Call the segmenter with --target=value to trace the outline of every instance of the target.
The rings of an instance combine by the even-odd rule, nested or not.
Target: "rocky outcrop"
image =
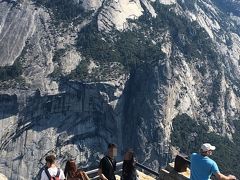
[[[98,0],[94,1],[88,0],[83,0],[82,3],[83,7],[87,10],[97,10],[102,6],[103,0]]]
[[[189,180],[190,178],[190,171],[188,168],[187,171],[183,172],[178,172],[174,170],[173,166],[174,165],[170,163],[166,168],[160,170],[158,180],[176,180],[174,179],[183,180]]]
[[[106,2],[103,7],[103,9],[99,15],[98,18],[98,28],[100,31],[105,30],[117,29],[120,30],[126,29],[127,21],[127,19],[136,19],[143,14],[143,10],[142,8],[139,0],[133,1],[129,0],[125,0],[119,1],[120,0],[115,0],[111,2]]]
[[[8,178],[4,175],[0,173],[0,179],[3,180],[8,180]]]

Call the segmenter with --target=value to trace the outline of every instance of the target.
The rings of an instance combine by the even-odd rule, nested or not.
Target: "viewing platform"
[[[136,163],[137,171],[139,175],[139,179],[142,180],[189,180],[190,178],[190,170],[188,167],[190,163],[190,161],[186,159],[186,157],[179,155],[175,158],[175,162],[171,163],[169,163],[166,167],[159,170],[159,172],[157,172],[139,163]],[[99,179],[99,177],[97,173],[98,171],[98,169],[94,169],[86,172],[90,179],[95,180]],[[117,163],[116,179],[119,180],[120,180],[121,173],[122,171],[122,167],[123,161]]]
[[[178,155],[175,159],[175,162],[171,163],[169,163],[166,167],[161,169],[157,172],[143,165],[144,164],[136,163],[136,165],[137,171],[139,176],[139,180],[189,180],[190,178],[190,170],[188,167],[190,163],[186,158]],[[91,180],[95,180],[99,179],[98,172],[98,168],[91,170],[86,172],[86,173],[89,177]],[[123,161],[117,163],[116,178],[118,180],[122,179],[121,178]],[[0,173],[0,180],[8,180],[8,178],[4,175]]]

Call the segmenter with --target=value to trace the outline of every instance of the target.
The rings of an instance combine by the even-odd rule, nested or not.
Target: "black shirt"
[[[122,171],[122,175],[121,180],[136,180],[138,179],[137,174],[136,167],[134,166],[132,161],[130,160],[124,160],[123,162]]]
[[[105,177],[109,180],[116,180],[115,176],[114,171],[116,171],[116,161],[111,159],[110,157],[106,156],[105,157],[101,159],[99,166],[99,169],[101,169],[103,174],[104,174]]]

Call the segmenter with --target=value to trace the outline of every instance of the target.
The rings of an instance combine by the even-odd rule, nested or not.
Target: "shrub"
[[[19,61],[15,61],[13,65],[11,66],[0,67],[0,79],[1,81],[5,81],[18,78],[22,73],[23,69],[22,71],[22,66],[20,62]]]
[[[81,4],[74,3],[74,1],[70,0],[36,0],[35,2],[37,6],[41,6],[42,5],[48,8],[52,9],[56,19],[60,21],[65,21],[69,22],[71,21],[75,18],[79,16],[84,16],[84,9]]]

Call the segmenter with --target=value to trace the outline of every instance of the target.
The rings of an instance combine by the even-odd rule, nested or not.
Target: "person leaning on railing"
[[[116,180],[115,174],[116,168],[116,160],[113,158],[117,156],[117,147],[116,145],[111,143],[111,144],[108,145],[108,152],[106,156],[101,159],[99,166],[98,174],[101,180]]]
[[[213,154],[213,151],[217,148],[208,143],[204,143],[201,147],[199,155],[198,153],[193,153],[191,156],[191,163],[190,167],[191,173],[190,180],[209,180],[211,176],[212,175],[213,175],[219,180],[236,180],[236,177],[232,175],[229,175],[227,176],[220,173],[219,169],[215,161],[208,157]]]
[[[139,178],[136,168],[136,163],[135,152],[134,154],[133,150],[130,149],[125,153],[124,158],[122,169],[122,173],[121,180],[139,180]]]

